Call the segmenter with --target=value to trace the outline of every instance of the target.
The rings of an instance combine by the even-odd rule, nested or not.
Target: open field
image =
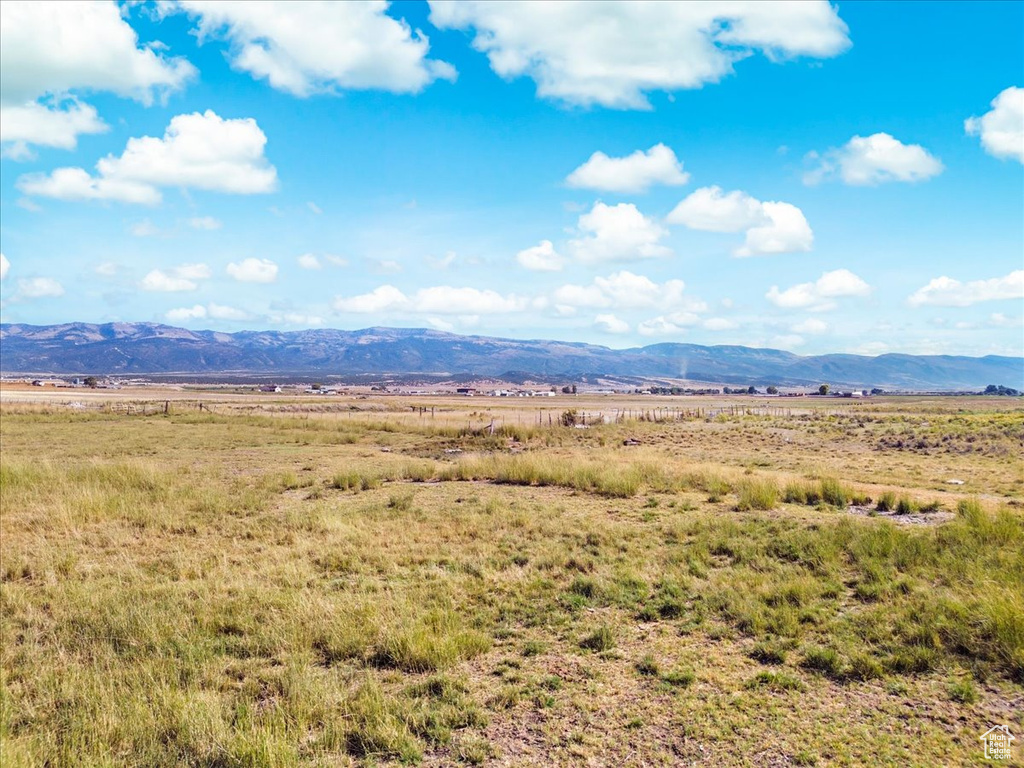
[[[0,627],[3,641],[0,734],[4,766],[531,765],[948,765],[984,763],[978,736],[996,723],[1024,729],[1024,404],[1017,398],[875,398],[857,402],[821,399],[557,397],[544,402],[476,398],[209,396],[140,392],[25,394],[5,390],[0,405]]]

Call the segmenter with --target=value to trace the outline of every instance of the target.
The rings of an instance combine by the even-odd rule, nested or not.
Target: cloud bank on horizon
[[[208,328],[417,326],[501,336],[557,338],[629,346],[651,339],[782,347],[799,352],[1024,354],[1024,110],[1023,5],[944,4],[941,16],[925,5],[837,5],[830,2],[583,3],[461,2],[282,2],[42,3],[8,0],[0,5],[0,304],[4,322],[151,320]],[[933,43],[953,31],[968,49],[953,63]]]

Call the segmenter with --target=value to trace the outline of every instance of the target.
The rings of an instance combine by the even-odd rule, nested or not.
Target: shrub
[[[877,511],[882,512],[894,511],[896,504],[896,494],[891,491],[885,491],[879,498],[876,507]]]

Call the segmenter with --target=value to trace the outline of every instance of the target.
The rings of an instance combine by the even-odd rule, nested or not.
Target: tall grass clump
[[[739,486],[737,510],[771,510],[777,506],[779,499],[779,488],[775,480],[770,478],[744,480]]]

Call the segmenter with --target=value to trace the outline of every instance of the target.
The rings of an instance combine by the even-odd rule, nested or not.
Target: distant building
[[[474,396],[476,393],[476,389],[471,387],[460,387],[456,389],[456,394],[466,396]]]

